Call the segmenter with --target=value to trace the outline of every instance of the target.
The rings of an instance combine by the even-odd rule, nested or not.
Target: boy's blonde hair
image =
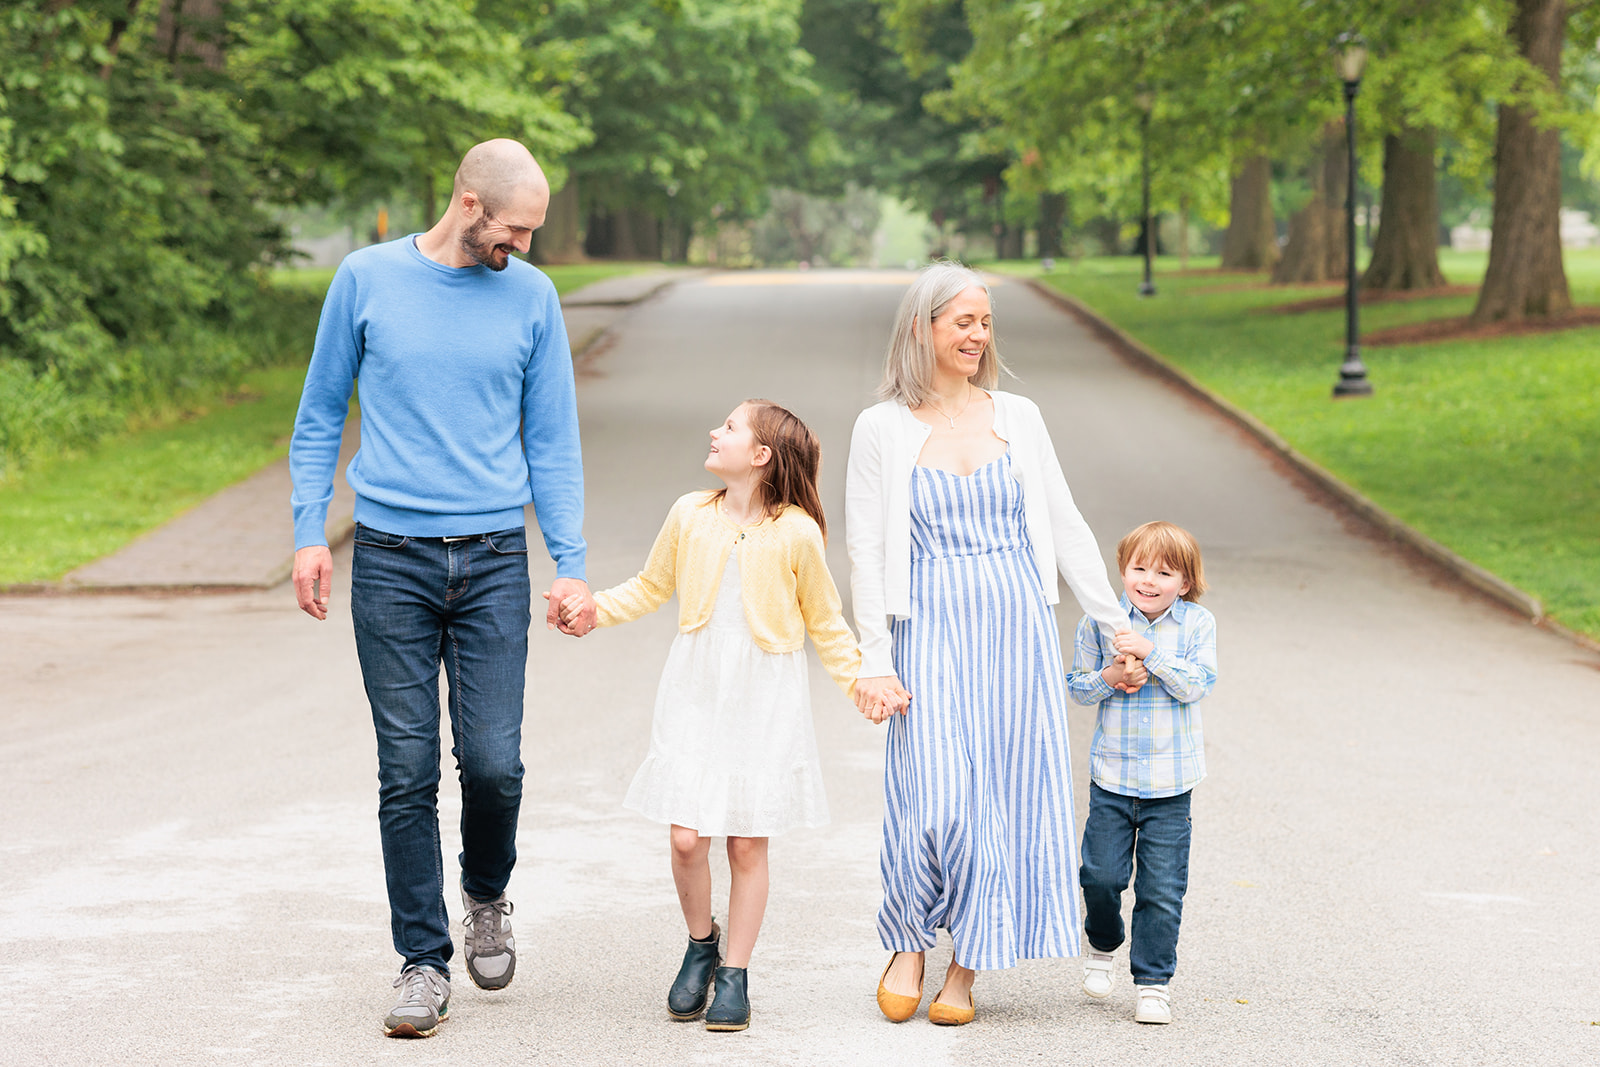
[[[1134,561],[1165,565],[1181,573],[1189,587],[1181,598],[1195,603],[1206,590],[1201,555],[1197,541],[1188,531],[1169,522],[1156,521],[1143,524],[1122,538],[1117,547],[1117,567],[1120,574]]]

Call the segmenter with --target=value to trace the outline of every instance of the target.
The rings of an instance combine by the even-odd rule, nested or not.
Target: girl
[[[714,1031],[744,1030],[750,1019],[746,971],[765,910],[768,888],[768,837],[794,826],[816,827],[828,820],[810,709],[804,641],[808,631],[828,672],[849,695],[861,661],[856,641],[842,618],[840,599],[824,560],[825,521],[816,486],[821,451],[815,435],[787,409],[759,399],[745,401],[713,431],[705,467],[725,484],[724,490],[691,492],[674,503],[643,569],[634,579],[595,595],[600,627],[622,623],[656,610],[677,590],[680,625],[659,684],[649,751],[627,794],[624,806],[671,826],[672,871],[691,940],[667,1001],[672,1017],[690,1021],[705,1011],[705,1027]],[[718,959],[719,930],[711,915],[710,837],[726,836],[731,881],[726,959]],[[579,595],[561,604],[562,619],[570,623],[583,604]],[[899,702],[890,694],[869,709],[880,717]]]

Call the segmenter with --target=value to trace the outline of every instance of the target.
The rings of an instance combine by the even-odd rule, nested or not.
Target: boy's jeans
[[[1124,939],[1120,894],[1127,888],[1137,860],[1130,965],[1135,985],[1165,985],[1174,973],[1183,898],[1187,885],[1191,833],[1190,792],[1166,798],[1144,799],[1112,793],[1091,782],[1089,813],[1082,838],[1080,880],[1085,902],[1085,934],[1091,948],[1106,953],[1120,946]]]
[[[377,736],[380,824],[394,946],[408,964],[427,964],[447,976],[452,953],[437,809],[440,757],[439,667],[442,661],[449,683],[449,710],[462,795],[460,864],[464,891],[475,900],[493,900],[503,893],[516,858],[515,839],[523,773],[520,742],[531,596],[525,530],[514,529],[461,540],[400,537],[357,525],[352,566],[351,607],[357,650]]]

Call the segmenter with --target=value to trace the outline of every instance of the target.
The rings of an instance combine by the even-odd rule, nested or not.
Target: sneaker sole
[[[471,961],[467,961],[466,968],[469,977],[475,986],[486,991],[496,991],[506,988],[511,982],[515,973],[515,959],[512,963],[505,974],[499,977],[491,979],[481,979],[472,966]]]
[[[1099,999],[1106,999],[1110,994],[1110,988],[1103,992],[1097,992],[1091,989],[1086,984],[1081,987],[1084,994],[1092,998]]]
[[[424,1030],[417,1029],[415,1025],[410,1023],[401,1023],[391,1029],[386,1023],[381,1025],[386,1037],[414,1039],[430,1037],[437,1033],[438,1028],[448,1017],[447,1013],[442,1015],[432,1028]]]

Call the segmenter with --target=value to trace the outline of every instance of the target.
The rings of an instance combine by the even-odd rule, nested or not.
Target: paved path
[[[1136,1027],[1126,975],[1105,1003],[1081,997],[1072,961],[1042,961],[979,977],[979,1022],[957,1031],[882,1021],[871,995],[884,959],[873,934],[882,739],[815,669],[812,690],[834,824],[775,841],[772,901],[751,977],[756,1026],[739,1036],[668,1023],[660,1004],[684,939],[668,872],[665,831],[620,810],[619,799],[646,745],[651,697],[673,628],[672,611],[578,642],[539,630],[532,640],[521,861],[512,884],[522,961],[515,986],[493,996],[458,982],[450,1022],[428,1043],[388,1042],[378,1034],[392,973],[375,817],[373,745],[344,600],[349,552],[337,552],[334,618],[320,626],[297,614],[288,588],[208,597],[0,598],[0,773],[11,809],[0,842],[0,984],[10,995],[0,1063],[321,1064],[1155,1064],[1595,1064],[1600,1054],[1600,981],[1595,977],[1600,660],[1419,569],[1325,508],[1226,422],[1123,364],[1021,285],[996,288],[1002,343],[1024,391],[1042,403],[1078,501],[1106,547],[1136,522],[1161,515],[1191,527],[1204,545],[1222,637],[1222,680],[1207,706],[1210,777],[1197,791],[1195,851],[1171,1028]],[[700,483],[705,430],[748,394],[783,399],[810,420],[825,441],[825,504],[838,524],[849,426],[868,396],[903,275],[723,275],[686,283],[634,311],[588,368],[582,391],[594,581],[612,583],[638,568],[671,498]],[[1089,717],[1072,719],[1081,816]],[[443,792],[448,855],[458,800],[450,781]],[[831,559],[842,582],[847,572],[837,530]]]

